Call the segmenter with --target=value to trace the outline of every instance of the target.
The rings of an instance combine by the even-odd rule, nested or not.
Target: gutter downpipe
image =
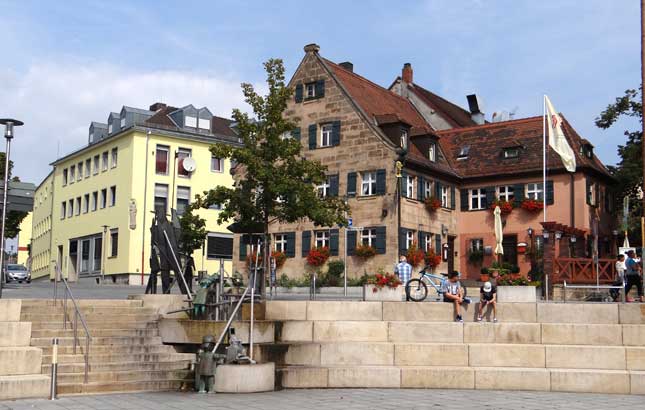
[[[142,220],[142,239],[141,262],[141,285],[144,286],[144,278],[145,256],[145,235],[146,231],[145,226],[146,215],[147,199],[147,192],[148,170],[148,158],[149,140],[151,133],[150,129],[146,133],[145,163],[144,176],[144,190]]]

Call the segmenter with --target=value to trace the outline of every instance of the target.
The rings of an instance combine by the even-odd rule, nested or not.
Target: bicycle
[[[420,277],[411,279],[405,284],[406,293],[410,299],[415,302],[423,302],[428,296],[428,284],[430,285],[432,290],[436,293],[435,300],[439,301],[443,301],[443,290],[445,282],[448,281],[448,273],[441,273],[440,276],[436,274],[425,272],[429,267],[424,267],[419,273]],[[464,298],[466,298],[466,288],[462,286],[464,294]]]

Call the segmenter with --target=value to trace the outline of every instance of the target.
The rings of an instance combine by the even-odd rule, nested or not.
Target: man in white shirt
[[[617,274],[617,278],[622,279],[620,280],[624,279],[624,274],[626,269],[625,262],[625,255],[621,254],[617,256],[617,260],[615,264],[616,272]]]

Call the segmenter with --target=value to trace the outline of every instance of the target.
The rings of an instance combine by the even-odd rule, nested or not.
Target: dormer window
[[[400,147],[407,150],[408,144],[408,133],[406,130],[402,130],[401,132],[400,141]]]
[[[593,158],[593,146],[589,144],[585,144],[583,145],[582,145],[580,150],[581,152],[581,154],[590,159]]]
[[[126,123],[126,119],[124,116],[120,121],[120,126],[122,130],[125,127]]]
[[[460,149],[459,154],[457,158],[459,160],[464,160],[468,158],[469,154],[470,146],[465,146]]]
[[[187,116],[186,115],[184,123],[185,127],[197,128],[197,117]]]
[[[316,91],[315,82],[311,82],[313,83],[308,83],[305,85],[306,89],[306,97],[307,99],[311,99],[316,97]]]
[[[519,147],[511,147],[507,148],[504,148],[503,153],[503,157],[506,159],[515,158],[519,157]]]
[[[429,160],[433,162],[436,162],[436,145],[433,141],[429,146],[428,155]]]
[[[210,119],[199,118],[199,120],[198,125],[200,129],[205,130],[210,130]]]
[[[113,126],[111,122],[108,126],[108,133],[111,134],[112,134],[113,130]]]

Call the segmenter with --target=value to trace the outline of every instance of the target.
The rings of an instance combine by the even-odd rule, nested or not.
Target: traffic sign
[[[347,225],[348,227],[352,227],[353,225],[353,220],[352,218],[348,218],[347,221]]]

